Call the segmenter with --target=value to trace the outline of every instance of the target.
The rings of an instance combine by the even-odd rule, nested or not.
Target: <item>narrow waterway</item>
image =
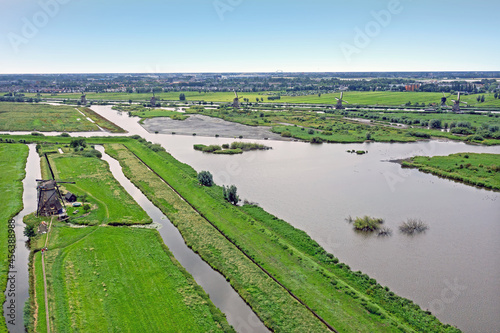
[[[5,293],[6,297],[6,301],[3,306],[4,314],[9,332],[14,333],[21,333],[25,332],[23,317],[23,311],[25,304],[29,297],[29,275],[28,268],[30,251],[26,243],[28,238],[24,236],[24,228],[23,217],[36,211],[37,200],[36,179],[40,179],[41,175],[39,157],[36,151],[34,144],[29,144],[29,153],[26,166],[26,175],[23,181],[23,203],[24,207],[20,213],[14,217],[15,223],[16,245],[14,261],[13,260],[14,267],[11,267],[8,275],[9,279]]]
[[[205,291],[210,297],[212,301],[226,316],[228,321],[237,331],[242,333],[251,332],[269,332],[269,331],[250,308],[225,279],[222,275],[214,270],[186,245],[179,231],[168,219],[130,180],[126,178],[118,161],[106,154],[102,146],[96,146],[96,149],[100,151],[103,155],[102,159],[109,164],[112,174],[125,189],[146,212],[151,217],[153,221],[161,225],[159,232],[163,240],[175,257],[186,270],[192,275],[195,280]]]

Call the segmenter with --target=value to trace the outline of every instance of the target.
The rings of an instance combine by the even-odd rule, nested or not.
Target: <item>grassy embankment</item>
[[[127,112],[132,116],[136,116],[141,118],[141,124],[144,119],[150,118],[161,117],[168,117],[174,120],[184,120],[189,117],[180,112],[176,111],[162,109],[156,108],[148,108],[141,105],[128,105],[120,104],[112,107],[115,110]]]
[[[224,201],[220,187],[204,188],[199,186],[194,169],[177,161],[165,152],[156,153],[145,149],[139,143],[125,143],[129,150],[117,145],[105,147],[123,165],[125,174],[143,190],[167,215],[180,230],[187,243],[215,268],[222,272],[240,294],[254,309],[268,327],[285,331],[302,330],[306,320],[297,316],[283,315],[283,311],[289,313],[296,304],[285,298],[279,302],[268,303],[269,299],[277,299],[272,288],[278,284],[257,280],[263,274],[254,268],[250,262],[242,260],[236,265],[238,254],[207,222],[215,226],[240,249],[339,331],[420,331],[433,332],[456,331],[453,327],[443,325],[433,316],[425,312],[410,301],[399,297],[360,272],[351,272],[348,267],[326,252],[303,232],[253,206],[235,207]],[[205,217],[206,222],[193,212],[189,213],[189,207],[179,199],[151,173],[130,152],[138,155]],[[302,308],[303,316],[309,312]]]
[[[383,105],[402,106],[408,102],[428,105],[430,103],[440,103],[442,93],[436,92],[400,92],[380,91],[366,92],[351,91],[344,93],[344,99],[352,105]],[[336,104],[335,97],[339,97],[340,93],[334,93],[332,94],[322,94],[320,98],[317,94],[302,96],[281,96],[280,100],[271,101],[277,103],[331,104]],[[126,101],[131,100],[135,102],[140,101],[149,101],[151,97],[151,93],[144,93],[140,94],[134,93],[87,93],[87,100],[99,100]],[[225,103],[232,102],[235,96],[233,92],[196,92],[188,91],[184,93],[187,101],[223,102]],[[477,107],[500,107],[500,99],[495,99],[493,94],[485,94],[485,103],[478,103],[476,99],[478,95],[461,95],[461,101],[467,102],[470,106]],[[264,91],[266,92],[245,92],[240,94],[242,98],[247,98],[253,103],[259,98],[263,98],[265,103],[269,102],[266,96],[279,94],[276,92]],[[164,92],[155,94],[158,100],[179,101],[180,92]],[[59,94],[52,96],[49,94],[42,94],[42,98],[51,98],[80,100],[80,94],[74,93],[72,94]],[[37,95],[27,93],[26,97],[34,97]],[[454,99],[455,95],[448,98],[449,100]]]
[[[12,103],[0,102],[0,131],[57,131],[68,132],[99,131],[98,127],[80,114],[74,107],[68,106],[55,106],[44,104]]]
[[[78,111],[79,110],[84,113],[87,117],[91,119],[99,126],[105,130],[110,132],[113,133],[126,133],[126,131],[117,125],[111,122],[89,108],[85,107],[78,107]]]
[[[206,294],[176,260],[165,245],[156,230],[125,227],[98,226],[79,228],[72,228],[61,222],[55,221],[52,227],[48,245],[49,251],[44,254],[47,273],[51,331],[59,332],[76,331],[86,332],[109,331],[158,331],[184,331],[195,332],[218,331],[233,331],[222,314],[212,303]],[[131,223],[130,217],[120,218],[123,214],[135,212],[134,223],[144,219],[145,213],[135,202],[128,202],[127,194],[116,182],[101,160],[93,157],[66,156],[53,158],[51,162],[60,178],[73,178],[76,173],[86,175],[76,179],[78,186],[92,198],[101,198],[103,202],[97,210],[108,211],[110,220],[122,224]],[[33,252],[31,271],[31,314],[30,331],[45,332],[46,328],[43,280],[40,249],[44,246],[47,235],[39,235],[30,242]],[[26,218],[26,223],[36,225],[42,220],[31,215]],[[108,209],[116,205],[120,209]],[[42,171],[47,175],[45,166]],[[129,207],[124,211],[125,204]]]
[[[0,144],[0,179],[0,193],[2,193],[2,200],[0,200],[0,286],[1,284],[0,304],[5,303],[5,296],[4,292],[7,284],[7,273],[9,269],[9,236],[8,221],[14,217],[22,209],[23,205],[22,197],[23,191],[23,186],[22,181],[25,176],[25,168],[29,150],[26,145],[18,144]],[[0,332],[7,332],[6,322],[3,314],[0,318]],[[21,315],[18,310],[17,316]],[[18,318],[17,322],[22,319]]]
[[[421,171],[445,178],[462,182],[471,185],[500,191],[500,155],[496,154],[476,153],[459,153],[446,156],[439,156],[431,157],[419,156],[413,157],[409,160],[401,162],[403,167],[417,168]]]

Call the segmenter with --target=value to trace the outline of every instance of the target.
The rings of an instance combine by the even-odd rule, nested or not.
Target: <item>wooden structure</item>
[[[156,99],[155,94],[153,89],[152,93],[153,91],[153,95],[150,100],[151,107],[155,107],[156,105]]]
[[[51,180],[35,180],[38,182],[37,189],[37,209],[36,216],[47,216],[58,215],[64,213],[63,206],[63,200],[59,188],[58,183],[65,183],[76,184],[73,182],[59,182],[55,180],[54,174],[49,161],[46,153],[45,158],[51,174],[52,178]]]
[[[460,107],[460,103],[467,105],[467,103],[465,102],[461,102],[460,99],[460,92],[458,92],[457,100],[452,100],[454,103],[452,107],[452,111],[458,113],[462,112],[461,111]]]
[[[76,195],[70,192],[67,192],[64,197],[64,199],[68,202],[72,203],[76,201],[77,198]]]
[[[343,91],[342,93],[341,91],[340,98],[335,97],[335,98],[337,101],[335,108],[336,109],[344,109],[343,104],[344,103],[350,104],[347,101],[343,100]]]
[[[237,93],[233,88],[233,90],[235,94],[235,98],[233,100],[232,106],[235,108],[240,108],[240,99],[243,97],[238,97]]]

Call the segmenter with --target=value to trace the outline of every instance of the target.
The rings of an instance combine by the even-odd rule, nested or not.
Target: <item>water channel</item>
[[[241,197],[258,203],[261,207],[305,231],[326,249],[355,270],[361,270],[398,294],[413,300],[423,308],[430,310],[442,321],[456,326],[466,332],[500,332],[500,258],[500,193],[472,187],[412,170],[403,169],[391,160],[420,155],[436,156],[460,152],[477,152],[500,153],[500,147],[473,146],[451,141],[426,141],[408,144],[383,143],[310,145],[306,143],[275,141],[256,141],[273,147],[273,150],[252,152],[234,156],[205,154],[193,150],[193,144],[220,144],[235,141],[227,138],[188,136],[149,133],[137,123],[138,118],[130,117],[125,113],[113,111],[110,106],[92,106],[93,110],[129,131],[127,135],[138,134],[151,141],[162,144],[175,158],[190,165],[198,171],[205,170],[212,172],[217,184],[236,184]],[[355,216],[369,215],[384,218],[385,224],[394,231],[391,237],[366,236],[355,232],[345,220],[348,215]],[[408,218],[417,218],[428,224],[430,228],[425,234],[410,237],[400,234],[397,229],[400,223]],[[106,136],[110,133],[96,132],[92,133],[72,133],[71,136]],[[360,156],[346,153],[347,149],[368,150],[368,154]],[[212,300],[217,296],[209,292]]]

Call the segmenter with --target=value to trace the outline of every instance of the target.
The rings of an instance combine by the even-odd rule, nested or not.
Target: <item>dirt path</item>
[[[45,264],[44,259],[45,255],[44,254],[45,250],[43,253],[42,251],[42,267],[44,286],[44,297],[45,301],[46,317],[47,329],[47,333],[50,333],[49,311],[48,303],[47,288],[47,282],[45,268]],[[44,248],[46,248],[48,241],[50,233],[53,220],[54,217],[52,217],[48,230]]]

